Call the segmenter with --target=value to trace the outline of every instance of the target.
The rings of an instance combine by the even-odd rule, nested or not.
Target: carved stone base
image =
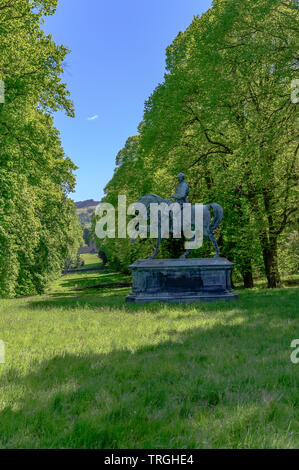
[[[211,301],[222,300],[236,300],[239,296],[231,289],[231,274],[234,264],[222,257],[207,259],[168,259],[138,260],[128,268],[132,269],[133,285],[133,290],[126,298],[126,302],[133,302],[142,304],[156,301],[161,302],[170,302],[174,303],[185,302]]]

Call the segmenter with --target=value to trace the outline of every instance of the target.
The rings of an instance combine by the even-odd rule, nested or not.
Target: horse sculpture
[[[216,253],[215,257],[219,257],[219,248],[216,240],[213,234],[214,230],[218,227],[223,217],[223,208],[219,204],[215,203],[211,203],[203,206],[203,239],[209,238],[215,247]],[[143,204],[146,208],[149,215],[150,204],[154,203],[159,204],[171,204],[174,202],[170,199],[164,200],[163,198],[154,194],[149,194],[140,198],[137,202]],[[155,252],[153,254],[149,259],[154,259],[158,253],[161,241],[161,218],[159,218],[158,223],[158,233]],[[195,226],[195,205],[191,205],[191,226]],[[172,223],[171,219],[173,214],[170,211],[170,222],[169,233],[173,233]],[[183,259],[187,257],[190,253],[192,249],[188,249],[180,258]],[[210,208],[212,209],[215,217],[211,220]],[[134,235],[131,239],[131,243],[134,243],[135,238]],[[150,227],[147,225],[147,231],[150,232]]]

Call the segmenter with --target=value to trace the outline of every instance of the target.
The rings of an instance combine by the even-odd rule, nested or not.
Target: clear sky
[[[55,125],[60,131],[64,150],[79,168],[76,173],[77,177],[76,193],[70,196],[77,201],[92,198],[99,201],[103,194],[103,189],[112,176],[115,164],[115,156],[124,145],[127,138],[137,133],[137,127],[142,118],[145,101],[159,83],[163,81],[165,69],[165,50],[179,32],[185,30],[195,15],[201,14],[211,7],[211,0],[60,0],[56,15],[47,18],[44,28],[46,32],[51,33],[56,43],[66,45],[72,51],[66,59],[66,69],[63,79],[67,84],[75,105],[76,119],[68,118],[62,113],[55,114]]]

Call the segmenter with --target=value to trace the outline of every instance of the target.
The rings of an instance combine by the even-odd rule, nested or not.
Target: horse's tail
[[[212,208],[214,213],[214,217],[209,227],[209,229],[210,233],[214,233],[213,232],[219,225],[222,220],[223,216],[223,209],[219,204],[215,203],[210,203],[212,204],[207,204],[207,207]]]

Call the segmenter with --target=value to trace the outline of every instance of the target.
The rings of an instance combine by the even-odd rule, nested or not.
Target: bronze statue
[[[215,257],[219,257],[220,255],[218,244],[213,234],[213,232],[219,225],[223,217],[223,209],[218,203],[211,203],[203,206],[203,238],[209,238],[215,247],[216,253]],[[178,183],[173,199],[180,204],[181,210],[183,210],[183,204],[188,203],[187,198],[189,194],[189,186],[185,179],[184,173],[180,173],[178,176],[179,185]],[[171,199],[165,200],[161,197],[154,194],[149,194],[140,198],[137,202],[145,205],[149,215],[150,204],[154,203],[159,204],[163,203],[169,205],[174,203]],[[161,232],[161,220],[160,218],[155,252],[153,254],[149,259],[154,259],[158,253],[162,237]],[[191,205],[191,225],[195,225],[195,205]],[[192,249],[188,249],[180,258],[186,258],[190,253]],[[171,218],[172,212],[170,212],[170,224],[169,233],[173,233],[172,228],[173,226]],[[213,211],[214,215],[213,221],[211,218],[210,207]],[[134,243],[135,238],[131,238],[131,243]],[[183,219],[182,221],[181,231],[183,231]],[[148,224],[147,230],[149,233],[150,227]]]
[[[179,173],[178,175],[178,179],[179,183],[176,188],[175,194],[172,195],[176,202],[178,202],[181,206],[182,208],[183,203],[187,203],[188,202],[187,198],[189,194],[189,186],[187,182],[185,181],[185,177],[184,173]]]

